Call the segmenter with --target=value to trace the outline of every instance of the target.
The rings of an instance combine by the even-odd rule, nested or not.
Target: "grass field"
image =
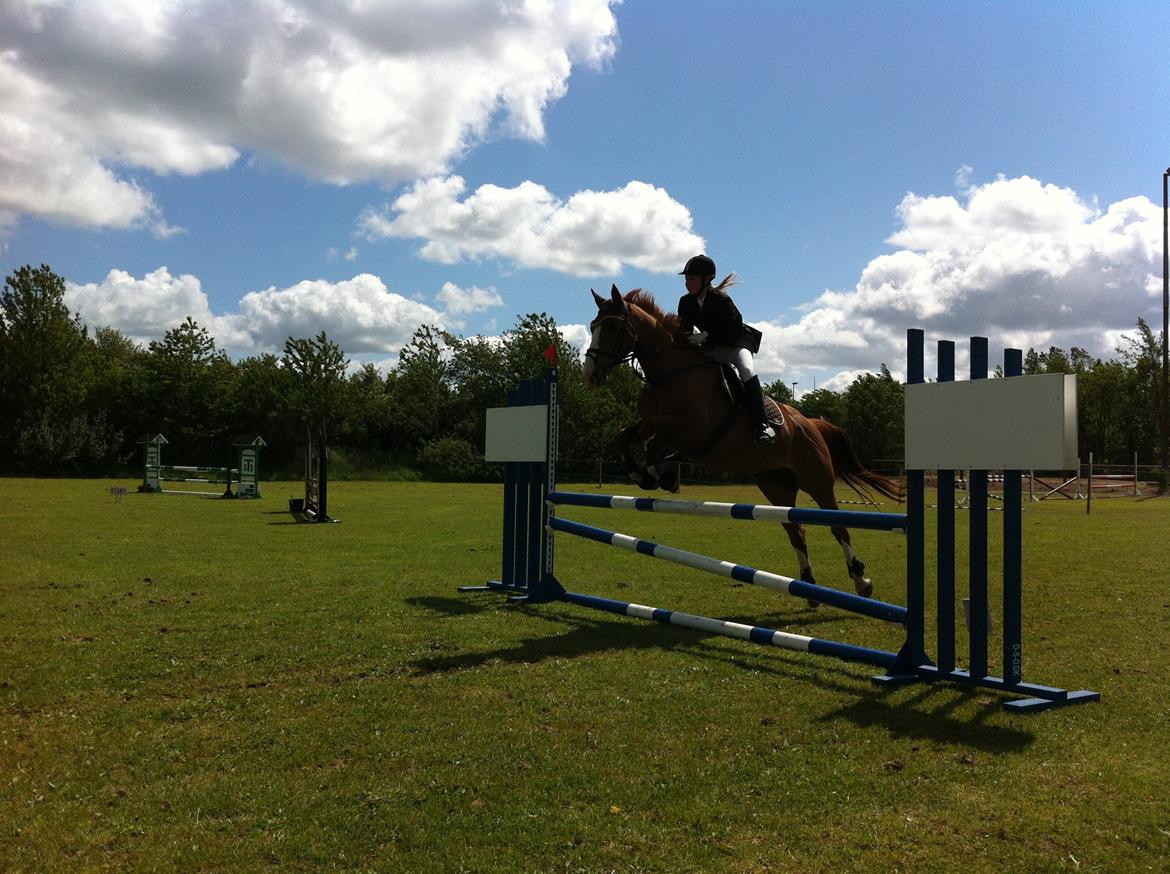
[[[297,525],[285,511],[295,483],[265,483],[263,500],[237,502],[132,493],[117,502],[103,480],[5,480],[0,516],[0,871],[150,870],[593,871],[1170,871],[1170,688],[1165,680],[1170,646],[1170,500],[1111,500],[1033,504],[1025,509],[1025,679],[1102,693],[1102,702],[1026,716],[1005,713],[1000,695],[939,686],[875,689],[868,668],[559,605],[508,607],[495,595],[458,595],[455,587],[499,576],[500,488],[488,485],[334,483],[329,508],[342,525]],[[571,589],[889,649],[898,648],[898,628],[592,543],[559,538],[558,572]],[[572,517],[784,574],[795,562],[779,528],[762,524],[572,509]],[[882,599],[904,603],[904,538],[856,531],[854,540]],[[841,587],[844,566],[827,530],[809,535],[821,582]],[[751,488],[692,488],[685,498],[756,501]]]

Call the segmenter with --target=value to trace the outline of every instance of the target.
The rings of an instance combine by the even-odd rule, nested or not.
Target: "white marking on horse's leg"
[[[811,570],[811,564],[809,560],[807,552],[795,548],[802,574],[806,571]]]
[[[864,575],[864,566],[857,557],[850,543],[843,540],[839,542],[844,552],[848,574],[854,583],[856,592],[865,597],[869,597],[873,589],[872,581]]]

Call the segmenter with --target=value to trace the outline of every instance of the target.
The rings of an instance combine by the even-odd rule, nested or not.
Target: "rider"
[[[749,408],[755,423],[755,434],[758,445],[774,442],[775,432],[768,421],[764,397],[759,377],[755,372],[753,354],[759,347],[760,332],[744,323],[741,314],[726,290],[736,283],[735,273],[727,275],[717,286],[711,285],[717,273],[715,262],[703,253],[689,259],[680,275],[684,275],[687,292],[679,301],[678,312],[684,339],[714,360],[733,365],[737,371],[746,391]]]

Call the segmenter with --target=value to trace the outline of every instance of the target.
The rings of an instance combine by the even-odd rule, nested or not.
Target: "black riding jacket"
[[[713,347],[741,347],[748,348],[745,338],[744,324],[741,313],[730,297],[709,289],[704,298],[703,307],[699,306],[697,297],[688,293],[680,299],[677,311],[684,334],[693,330],[707,331],[708,335],[706,345]]]

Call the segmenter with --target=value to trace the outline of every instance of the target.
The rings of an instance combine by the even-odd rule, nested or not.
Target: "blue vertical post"
[[[1022,678],[1022,470],[1004,470],[1003,556],[1003,679],[1008,686],[1019,684]],[[1006,377],[1020,376],[1023,372],[1022,350],[1005,348],[1004,372]]]
[[[968,484],[969,506],[969,645],[970,673],[972,677],[981,678],[988,675],[987,653],[988,619],[987,470],[971,470]],[[988,340],[982,337],[971,337],[970,342],[970,372],[972,380],[988,378]]]
[[[925,571],[924,470],[907,470],[907,618],[907,649],[920,661],[925,652],[924,628],[925,622]],[[907,384],[919,384],[924,382],[924,332],[920,329],[909,329],[907,333]]]
[[[543,523],[544,488],[543,477],[545,462],[526,462],[525,521],[525,585],[530,591],[538,584],[543,571],[541,546],[544,538]],[[527,405],[538,405],[546,402],[545,386],[542,382],[533,380],[525,383]]]
[[[955,669],[955,470],[938,470],[937,498],[938,502],[936,529],[937,586],[936,590],[938,667],[940,672],[949,673]],[[954,380],[955,345],[953,341],[939,340],[937,346],[938,382],[949,382]]]

